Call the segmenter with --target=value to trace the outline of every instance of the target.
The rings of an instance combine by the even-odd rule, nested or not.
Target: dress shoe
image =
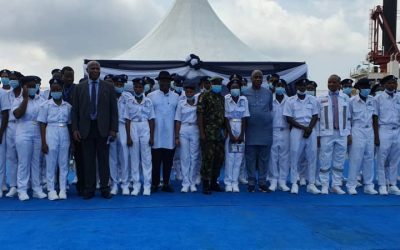
[[[112,197],[111,193],[108,191],[103,191],[102,190],[101,195],[104,199],[111,199]]]
[[[210,186],[210,182],[208,181],[203,181],[203,191],[202,189],[203,194],[210,195],[211,193]]]
[[[268,185],[260,185],[259,187],[259,191],[264,193],[268,193],[271,192],[267,186]]]
[[[252,193],[255,192],[255,186],[253,185],[248,185],[248,189],[247,187],[248,192]]]
[[[158,187],[156,186],[151,186],[151,193],[156,193],[158,191]]]
[[[162,187],[162,191],[165,192],[173,193],[174,192],[174,188],[173,190],[172,186],[168,185],[165,185]]]
[[[220,192],[222,192],[222,190],[220,186],[217,182],[212,182],[210,186],[211,191]]]
[[[85,192],[83,196],[83,199],[87,200],[92,199],[95,195],[95,193],[93,192]]]
[[[48,199],[52,201],[54,200],[58,200],[59,198],[56,191],[52,190],[54,191],[50,191],[48,194]]]
[[[67,197],[66,191],[61,190],[59,193],[59,195],[58,195],[60,200],[64,200],[68,198]]]

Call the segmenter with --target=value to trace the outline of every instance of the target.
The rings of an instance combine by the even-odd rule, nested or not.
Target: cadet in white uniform
[[[348,106],[348,96],[340,92],[339,92],[341,78],[336,75],[331,75],[328,79],[328,85],[329,93],[318,98],[320,110],[319,132],[320,140],[320,160],[321,166],[319,176],[322,184],[321,193],[324,194],[328,194],[329,192],[330,172],[332,172],[332,180],[331,191],[337,194],[345,194],[341,187],[342,183],[345,158],[347,150],[347,143],[351,144],[350,129],[351,129],[350,118],[350,114]]]
[[[269,188],[271,191],[275,191],[277,187],[277,184],[279,184],[279,189],[286,192],[290,190],[286,183],[289,172],[289,161],[290,139],[290,134],[289,125],[286,119],[283,115],[284,106],[288,98],[285,91],[286,85],[286,80],[281,79],[274,85],[275,93],[275,97],[273,101],[273,143],[271,149],[270,167],[272,175],[270,179],[270,183],[271,183]]]
[[[177,74],[173,74],[173,81],[171,84],[171,89],[179,96],[179,100],[186,100],[186,95],[183,87],[184,77],[181,76]],[[175,179],[179,181],[183,181],[183,176],[181,162],[180,156],[182,154],[180,153],[181,149],[179,145],[177,145],[175,151],[173,163],[173,168],[175,172]],[[177,136],[176,132],[175,135]]]
[[[51,98],[43,103],[40,108],[37,121],[40,122],[41,132],[42,151],[46,159],[46,172],[48,196],[48,200],[67,199],[67,179],[69,163],[70,136],[68,127],[71,123],[71,112],[72,106],[68,103],[62,100],[62,89],[63,84],[61,80],[52,79],[51,90]],[[55,187],[57,176],[57,166],[59,169],[59,193],[57,194]]]
[[[290,150],[291,182],[292,184],[291,193],[298,194],[298,171],[299,161],[301,154],[304,150],[306,154],[306,159],[309,164],[308,167],[308,179],[309,183],[307,186],[307,192],[317,194],[321,192],[315,187],[315,173],[317,157],[317,143],[316,132],[314,128],[318,119],[318,103],[315,97],[305,94],[307,81],[307,79],[303,79],[296,82],[297,94],[289,98],[285,104],[283,114],[286,118],[288,122],[292,127],[290,134]]]
[[[355,196],[357,193],[356,189],[358,181],[358,175],[362,169],[362,172],[364,188],[364,192],[373,195],[378,193],[374,188],[374,142],[375,140],[374,135],[378,133],[378,126],[377,122],[373,122],[373,115],[377,114],[376,110],[377,110],[375,99],[370,95],[371,89],[369,81],[366,77],[357,81],[357,87],[359,90],[359,95],[352,98],[349,103],[349,108],[351,120],[351,128],[352,144],[349,151],[349,170],[347,182],[346,184],[348,193]]]
[[[33,190],[33,197],[42,199],[48,197],[42,190],[40,183],[40,156],[41,146],[40,127],[37,119],[40,107],[44,101],[40,96],[36,95],[35,80],[35,76],[27,76],[20,79],[21,84],[23,87],[22,96],[15,99],[12,105],[12,110],[17,121],[16,128],[16,137],[15,137],[18,160],[17,183],[19,199],[22,201],[30,199],[27,193],[29,179]]]
[[[114,88],[116,92],[118,109],[118,119],[119,121],[117,137],[113,142],[110,142],[109,162],[110,166],[111,189],[110,193],[115,196],[118,192],[118,184],[120,179],[121,181],[122,195],[130,195],[129,184],[129,150],[127,144],[127,139],[125,125],[125,109],[128,101],[134,97],[130,93],[124,90],[124,85],[127,81],[127,75],[117,75],[112,77]]]
[[[134,84],[134,97],[127,100],[124,117],[126,120],[126,129],[127,139],[126,143],[129,147],[131,163],[131,175],[133,179],[133,190],[130,195],[137,196],[141,190],[140,171],[141,170],[143,174],[143,195],[150,195],[151,191],[152,171],[152,162],[151,147],[154,143],[154,122],[155,116],[152,101],[144,95],[144,81],[136,81]]]
[[[239,181],[240,169],[244,156],[244,139],[246,127],[246,118],[250,116],[247,98],[241,95],[241,79],[234,79],[229,82],[227,86],[230,92],[230,94],[225,95],[225,116],[228,135],[225,141],[225,169],[224,174],[225,192],[239,192]]]
[[[0,199],[3,195],[3,190],[2,188],[7,184],[3,182],[5,181],[6,164],[6,129],[8,124],[9,114],[9,110],[11,109],[11,105],[9,101],[8,92],[7,90],[1,89],[0,90],[0,113],[1,111],[0,118]]]
[[[182,179],[182,187],[181,192],[185,193],[189,191],[193,192],[197,192],[196,184],[196,180],[199,168],[199,156],[200,152],[199,133],[199,129],[197,123],[197,98],[195,94],[196,85],[192,84],[185,84],[185,92],[187,96],[185,100],[180,100],[177,107],[175,115],[175,144],[180,147],[180,160]]]
[[[400,162],[400,95],[396,93],[397,85],[397,79],[392,74],[383,78],[381,82],[385,87],[385,92],[382,94],[376,97],[377,115],[373,118],[379,122],[379,145],[377,157],[377,169],[379,189],[379,194],[384,195],[391,194],[400,195],[400,191],[397,185],[397,173]],[[387,162],[388,165],[385,169],[385,164]],[[387,185],[389,185],[389,189],[387,189]]]

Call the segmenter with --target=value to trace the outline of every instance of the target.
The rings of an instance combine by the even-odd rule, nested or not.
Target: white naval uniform
[[[173,168],[175,171],[175,175],[176,179],[182,179],[182,169],[180,155],[182,154],[180,153],[181,149],[180,146],[177,146],[175,150],[175,152],[173,162]],[[179,96],[179,101],[185,101],[186,99],[186,95],[184,90],[183,89],[181,93]]]
[[[304,150],[305,154],[305,158],[309,164],[307,171],[309,184],[315,184],[315,173],[317,157],[317,135],[315,127],[308,138],[303,138],[304,130],[292,127],[290,134],[290,165],[291,177],[290,179],[292,184],[296,184],[299,177],[298,172],[299,160]],[[314,115],[318,115],[319,112],[318,107],[318,103],[315,97],[308,95],[302,101],[296,94],[295,96],[289,97],[285,104],[284,108],[283,115],[288,117],[292,117],[295,121],[304,126],[308,126]]]
[[[332,186],[341,186],[342,184],[344,164],[347,150],[347,138],[350,133],[351,126],[350,119],[350,114],[348,104],[349,100],[348,96],[339,92],[337,93],[331,93],[327,95],[318,97],[320,110],[319,119],[319,123],[320,149],[320,164],[321,164],[319,176],[321,181],[322,186],[329,186],[330,172],[332,172]],[[338,106],[338,128],[334,127],[333,95],[336,95]]]
[[[7,147],[6,152],[6,160],[8,167],[9,183],[10,187],[17,187],[17,179],[18,159],[16,145],[16,119],[11,109],[9,112],[9,120],[6,132],[6,143]],[[8,96],[11,107],[12,108],[13,103],[16,98],[14,93],[12,90],[8,92]],[[21,98],[22,91],[21,89],[21,93],[20,96]]]
[[[41,105],[37,119],[38,122],[46,124],[46,142],[48,146],[48,152],[45,156],[46,164],[46,168],[47,190],[50,192],[55,190],[56,175],[57,171],[57,165],[59,168],[59,188],[61,192],[66,192],[69,160],[70,136],[68,126],[71,122],[71,109],[72,107],[68,102],[62,101],[60,105],[56,104],[53,99],[47,100]]]
[[[125,111],[127,104],[133,97],[130,93],[126,92],[122,92],[120,96],[117,101],[118,111],[118,131],[117,136],[115,140],[109,144],[109,156],[110,174],[111,182],[113,187],[117,187],[120,179],[121,181],[121,186],[123,189],[129,187],[129,164],[129,150],[127,144],[127,138],[125,124]]]
[[[143,175],[143,185],[144,189],[150,189],[152,177],[152,167],[151,148],[149,143],[150,137],[150,131],[149,120],[156,119],[152,102],[148,97],[144,97],[140,104],[134,97],[127,100],[124,114],[124,118],[131,121],[131,138],[134,144],[129,149],[131,164],[131,175],[133,179],[133,186],[134,190],[140,190],[141,186],[140,177],[140,164]]]
[[[289,125],[286,119],[283,115],[284,106],[286,102],[289,97],[285,95],[281,102],[276,99],[273,100],[273,143],[271,149],[270,163],[271,181],[277,182],[278,180],[280,184],[285,184],[289,173],[289,166],[290,134]]]
[[[37,119],[40,107],[44,101],[38,94],[32,99],[28,96],[28,102],[25,114],[21,118],[17,119],[16,124],[15,140],[18,158],[17,181],[17,185],[18,193],[27,193],[29,179],[30,180],[33,191],[37,193],[41,193],[42,189],[40,181],[40,162],[41,144],[40,127]],[[12,112],[18,108],[23,101],[23,97],[21,96],[14,100],[12,107]]]
[[[349,188],[357,188],[357,179],[361,169],[364,184],[365,186],[372,185],[373,187],[374,173],[374,133],[372,116],[377,114],[377,110],[375,98],[371,96],[367,97],[365,102],[358,96],[354,96],[349,103],[349,108],[351,119],[351,126],[352,144],[349,151],[349,166],[348,179],[346,185]]]
[[[378,183],[380,186],[391,185],[397,185],[397,169],[400,164],[400,95],[395,93],[391,96],[385,92],[376,97],[377,114],[379,119],[379,132],[380,144],[377,155],[377,165]],[[385,164],[387,161],[387,169],[385,169]]]
[[[2,192],[1,188],[5,185],[6,185],[6,183],[2,183],[6,180],[6,151],[6,137],[7,129],[6,129],[3,134],[0,144],[0,192]],[[11,105],[9,101],[8,93],[9,92],[3,89],[0,89],[0,111],[1,112],[6,111],[11,109]],[[0,113],[0,125],[1,125],[2,119],[2,114]]]
[[[243,96],[239,96],[237,103],[232,98],[231,94],[227,94],[225,97],[225,117],[229,122],[233,136],[239,137],[242,131],[242,119],[250,116],[247,97]],[[229,135],[225,142],[225,161],[224,182],[226,186],[238,186],[239,182],[238,181],[240,173],[240,170],[244,155],[244,151],[242,152],[230,152],[230,140]]]
[[[197,102],[196,97],[193,105],[188,104],[186,99],[180,100],[177,106],[175,117],[175,120],[181,122],[181,125],[179,133],[180,145],[180,152],[179,150],[181,167],[182,179],[182,187],[188,187],[196,184],[196,179],[200,164],[199,161],[199,149],[200,145],[199,138],[199,130],[197,122]]]

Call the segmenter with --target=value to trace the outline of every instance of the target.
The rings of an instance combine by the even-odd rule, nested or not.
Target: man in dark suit
[[[117,101],[115,91],[112,85],[99,79],[100,75],[100,64],[96,61],[90,61],[87,65],[88,80],[83,81],[75,87],[72,100],[72,125],[73,137],[75,141],[81,142],[81,148],[83,160],[84,178],[85,187],[84,188],[84,199],[90,199],[94,197],[96,185],[96,163],[97,161],[99,171],[101,194],[103,198],[110,199],[111,197],[109,186],[109,179],[110,175],[109,164],[109,153],[108,142],[115,139],[118,128],[118,116]]]

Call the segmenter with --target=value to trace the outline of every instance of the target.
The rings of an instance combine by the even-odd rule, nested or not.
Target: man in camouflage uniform
[[[211,87],[211,91],[203,93],[198,100],[197,113],[198,122],[200,133],[202,156],[202,163],[201,172],[203,183],[203,194],[211,194],[211,191],[216,191],[220,193],[221,189],[217,181],[220,174],[220,167],[222,166],[224,159],[224,130],[225,126],[224,119],[224,98],[221,94],[222,84],[222,78],[218,77],[214,77],[210,79],[212,85]]]

